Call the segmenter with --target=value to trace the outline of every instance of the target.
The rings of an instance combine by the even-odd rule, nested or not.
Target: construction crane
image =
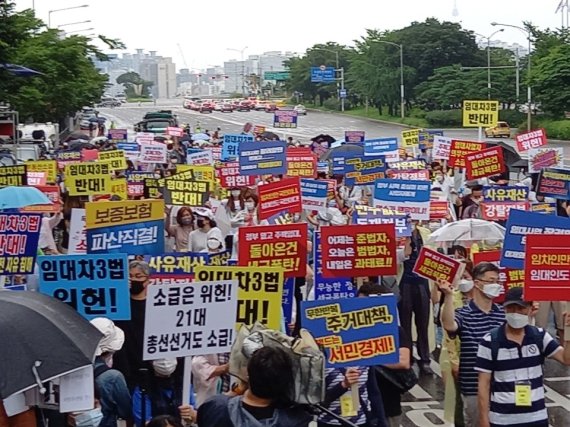
[[[177,43],[177,46],[180,54],[183,60],[184,65],[187,70],[189,68],[187,64],[186,60],[181,47],[179,43]]]

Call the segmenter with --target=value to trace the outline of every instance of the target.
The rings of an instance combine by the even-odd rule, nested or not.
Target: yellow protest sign
[[[173,176],[176,177],[181,172],[192,171],[195,180],[200,181],[208,181],[214,183],[215,181],[215,171],[213,166],[209,165],[177,165],[177,175]]]
[[[164,210],[165,206],[163,200],[138,200],[134,201],[92,202],[86,204],[86,228],[88,229],[120,225],[131,224],[148,221],[164,219]]]
[[[112,171],[123,170],[127,169],[127,164],[124,150],[112,150],[110,151],[101,151],[98,155],[99,161],[109,163],[110,167]]]
[[[497,124],[499,117],[499,102],[490,100],[463,100],[463,127],[489,127],[494,126]]]
[[[25,164],[27,168],[27,172],[46,172],[46,182],[49,184],[55,184],[57,179],[57,162],[54,160],[41,160],[39,161],[27,161]]]
[[[238,297],[238,311],[236,325],[237,331],[243,325],[253,325],[257,320],[271,329],[280,329],[282,316],[282,298],[284,283],[284,269],[275,267],[241,267],[227,266],[223,267],[197,266],[194,271],[194,280],[200,282],[205,281],[238,280],[239,284]]]
[[[69,164],[65,166],[65,178],[64,182],[70,196],[100,195],[111,194],[112,180],[110,174],[111,170],[107,163],[89,162],[85,163]]]
[[[121,200],[126,200],[128,199],[127,180],[126,178],[117,178],[112,180],[112,184],[111,195],[115,195],[121,198]]]
[[[419,137],[421,130],[422,129],[414,129],[412,130],[402,131],[401,136],[402,134],[402,147],[407,147],[409,148],[417,146],[419,143]]]

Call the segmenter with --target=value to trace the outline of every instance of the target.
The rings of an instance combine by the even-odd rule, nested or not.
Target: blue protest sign
[[[126,142],[122,143],[118,143],[117,145],[117,149],[122,150],[124,151],[126,156],[128,157],[128,154],[135,154],[139,152],[140,151],[139,144],[135,142]]]
[[[346,171],[344,181],[345,185],[349,186],[360,185],[371,185],[378,179],[384,178],[387,167],[387,164],[384,156],[377,156],[373,158],[359,157],[346,160]]]
[[[332,160],[332,171],[333,175],[340,174],[344,175],[350,168],[346,162],[351,159],[357,158],[360,156],[354,152],[346,152],[337,155],[333,155]],[[357,145],[356,143],[351,145]]]
[[[320,232],[315,232],[313,236],[313,250],[314,272],[315,300],[327,300],[345,298],[352,298],[356,296],[356,292],[357,290],[350,277],[329,279],[322,276],[322,257],[321,234]]]
[[[524,269],[526,236],[530,234],[557,235],[570,235],[570,219],[566,217],[559,217],[551,215],[547,215],[519,210],[511,209],[508,218],[500,263],[501,267],[516,269]]]
[[[391,138],[382,138],[370,139],[364,140],[364,156],[373,156],[382,155],[388,152],[393,152],[398,150],[398,139],[395,137]]]
[[[355,205],[354,208],[352,218],[352,223],[357,225],[374,224],[394,224],[397,238],[407,237],[411,236],[412,230],[412,226],[411,221],[408,221],[408,215],[404,213],[395,211],[388,209],[377,208],[361,205]]]
[[[327,366],[337,368],[356,366],[369,366],[395,363],[399,362],[399,343],[398,318],[396,297],[392,294],[373,297],[340,299],[332,301],[303,301],[301,306],[303,327],[309,330],[315,338],[324,348],[327,360]]]
[[[557,204],[555,203],[549,203],[537,202],[535,203],[531,203],[530,206],[530,211],[532,212],[544,214],[556,215],[557,211]]]
[[[139,255],[156,254],[164,253],[164,220],[155,220],[128,224],[88,229],[87,232],[88,253],[93,254],[116,253],[126,253]]]
[[[286,279],[284,285],[282,297],[282,304],[283,316],[285,324],[285,328],[288,332],[288,325],[292,323],[292,313],[294,301],[294,292],[295,278],[291,277]]]
[[[311,83],[330,83],[336,81],[336,73],[334,67],[311,67]]]
[[[318,162],[317,165],[317,172],[323,172],[328,173],[329,169],[329,163],[325,161],[323,162]]]
[[[239,154],[239,147],[241,143],[250,142],[254,142],[254,136],[249,134],[224,134],[222,148],[221,160],[226,161],[238,158]]]
[[[297,128],[298,113],[294,110],[278,110],[274,112],[273,127],[278,128]]]
[[[528,201],[529,195],[529,191],[528,187],[524,186],[483,186],[483,202],[523,202]]]
[[[536,193],[547,197],[551,197],[556,199],[569,200],[570,198],[570,170],[558,168],[546,168],[541,170],[536,188]]]
[[[241,143],[240,148],[239,162],[240,166],[240,173],[243,175],[272,175],[287,174],[286,146],[286,142],[282,141],[268,141],[266,142],[251,142]]]
[[[426,181],[404,180],[380,179],[375,181],[374,192],[374,206],[402,212],[410,215],[413,220],[429,220],[431,183]]]
[[[0,275],[31,274],[34,272],[35,260],[37,254],[40,231],[42,222],[41,215],[37,214],[13,213],[0,213]]]
[[[308,210],[322,211],[327,209],[327,205],[328,183],[321,181],[302,178],[300,182],[302,203],[303,209]]]
[[[434,140],[434,136],[444,136],[444,130],[422,130],[419,134],[419,150],[433,148]]]
[[[38,258],[40,291],[70,305],[80,314],[88,320],[98,317],[106,317],[112,320],[130,320],[130,299],[127,254],[109,254],[87,255],[75,255],[42,256]]]

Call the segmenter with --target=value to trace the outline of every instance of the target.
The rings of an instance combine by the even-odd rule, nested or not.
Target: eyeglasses
[[[480,279],[474,279],[480,282],[487,283],[496,283],[500,280],[497,278],[495,279],[490,279],[486,280]]]

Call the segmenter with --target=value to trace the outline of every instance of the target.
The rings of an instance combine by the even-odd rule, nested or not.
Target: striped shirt
[[[357,416],[353,417],[346,417],[347,420],[359,426],[366,424],[366,415],[361,403],[364,402],[367,406],[366,411],[370,412],[370,404],[368,400],[368,396],[367,383],[369,370],[368,367],[361,367],[359,368],[361,374],[358,380],[359,393],[361,405],[360,405]],[[344,379],[344,369],[328,368],[325,371],[325,382],[327,390],[329,390],[340,384]],[[319,416],[319,421],[331,425],[341,425],[339,421],[327,414],[323,414]],[[335,400],[329,405],[328,409],[332,412],[341,417],[341,411],[340,398]],[[351,393],[349,388],[346,393]]]
[[[457,334],[460,338],[460,355],[459,378],[461,393],[465,396],[476,396],[478,388],[478,374],[474,369],[477,357],[478,346],[483,337],[493,329],[502,325],[505,323],[505,316],[503,308],[493,303],[490,313],[486,313],[480,310],[473,300],[470,303],[461,308],[456,310],[455,317],[458,327]]]
[[[525,327],[525,335],[521,345],[507,339],[505,333],[505,326],[499,328],[498,337],[498,351],[493,361],[491,334],[487,334],[479,345],[475,370],[492,374],[489,418],[491,426],[515,425],[519,427],[548,427],[548,417],[544,399],[543,372],[542,364],[545,358],[550,357],[562,348],[550,334],[542,329],[529,326]],[[515,384],[519,381],[524,381],[531,386],[531,406],[515,406]],[[529,336],[530,327],[535,329],[533,336]]]

